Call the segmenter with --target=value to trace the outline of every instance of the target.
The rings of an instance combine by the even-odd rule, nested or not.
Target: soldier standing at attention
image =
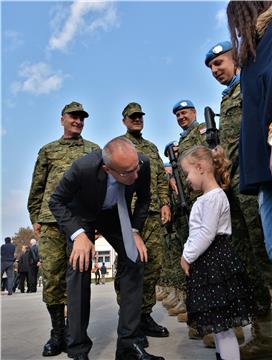
[[[152,309],[156,302],[155,288],[160,277],[162,263],[163,249],[163,237],[165,232],[164,225],[170,221],[170,212],[168,190],[168,182],[165,176],[164,164],[160,156],[156,145],[142,137],[142,130],[144,125],[143,118],[145,114],[142,110],[141,106],[137,103],[132,102],[127,105],[122,112],[123,118],[123,122],[127,129],[125,136],[128,139],[135,145],[137,152],[141,152],[149,158],[151,171],[151,201],[148,214],[142,233],[142,237],[147,248],[148,254],[148,261],[145,265],[144,272],[143,299],[140,328],[145,336],[158,337],[165,337],[169,336],[168,329],[157,324],[151,316]]]
[[[271,305],[271,299],[268,288],[265,284],[265,280],[271,282],[271,274],[269,280],[264,271],[267,270],[267,274],[271,273],[271,267],[265,250],[264,241],[259,215],[257,198],[255,196],[243,195],[239,192],[240,177],[239,162],[239,142],[242,113],[242,102],[240,94],[240,70],[236,65],[233,59],[232,46],[228,40],[217,44],[210,49],[206,55],[205,62],[206,66],[209,67],[215,79],[221,84],[227,86],[223,92],[220,111],[220,144],[226,152],[227,157],[231,160],[231,166],[230,170],[231,178],[231,188],[228,194],[230,204],[232,221],[232,242],[235,249],[244,262],[252,282],[257,303],[257,316],[262,317],[269,314]],[[272,354],[272,349],[271,338],[264,337],[261,333],[260,318],[257,317],[252,326],[252,330],[253,340],[241,348],[241,359],[254,359],[260,356],[267,356]]]
[[[66,272],[67,266],[66,243],[66,239],[64,234],[60,232],[56,221],[48,206],[48,201],[64,173],[71,165],[73,161],[94,150],[100,149],[98,145],[84,139],[80,136],[84,126],[84,121],[89,115],[78,102],[72,102],[64,107],[61,114],[61,124],[64,129],[64,134],[60,139],[52,142],[44,146],[40,149],[33,173],[32,182],[28,202],[28,209],[35,234],[40,237],[39,242],[39,255],[42,262],[43,278],[43,300],[51,317],[52,327],[50,339],[44,346],[42,356],[54,356],[59,354],[66,348],[65,339],[65,328],[64,307],[66,303]]]
[[[178,124],[182,128],[178,145],[178,156],[182,155],[183,152],[195,145],[206,145],[206,127],[205,123],[199,123],[196,117],[197,115],[195,107],[191,100],[181,100],[175,104],[173,108],[173,113],[176,117]],[[187,221],[184,213],[182,212],[181,216],[176,216],[175,221],[175,229],[181,244],[182,250],[184,244],[186,241],[189,234]],[[182,172],[180,172],[180,176],[186,199],[188,209],[190,210],[194,202],[200,193],[192,192],[188,186],[185,178]],[[189,328],[188,336],[192,339],[199,339],[200,337],[195,329]],[[187,313],[181,312],[178,316],[178,321],[183,322],[187,320]],[[174,177],[169,180],[173,190],[178,193],[175,182]],[[184,291],[185,283],[184,275],[180,279],[180,286]]]

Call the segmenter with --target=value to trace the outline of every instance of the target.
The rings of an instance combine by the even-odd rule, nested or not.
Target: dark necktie
[[[123,184],[119,184],[118,193],[118,200],[117,202],[120,221],[124,245],[128,258],[134,262],[136,262],[136,261],[138,257],[138,251],[136,247],[132,230],[125,197],[125,187]]]

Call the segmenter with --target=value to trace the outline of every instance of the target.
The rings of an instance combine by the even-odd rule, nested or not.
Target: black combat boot
[[[169,335],[168,329],[156,323],[150,314],[142,314],[141,316],[140,329],[144,335],[154,337],[168,337]]]
[[[44,346],[42,354],[44,356],[55,356],[59,354],[63,351],[66,351],[66,343],[65,338],[66,334],[65,327],[64,304],[58,304],[54,305],[47,305],[47,308],[50,315],[52,324],[51,337]]]

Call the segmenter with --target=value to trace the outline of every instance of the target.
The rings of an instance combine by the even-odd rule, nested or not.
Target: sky
[[[139,102],[145,114],[143,136],[157,145],[163,161],[167,160],[163,154],[165,145],[171,141],[179,139],[180,129],[172,112],[173,105],[183,99],[190,99],[196,107],[198,121],[204,121],[204,106],[211,106],[215,112],[219,112],[221,96],[224,87],[217,83],[204,63],[205,55],[210,48],[218,42],[229,39],[226,17],[226,1],[197,2],[191,1],[148,1],[118,1],[95,2],[91,1],[45,1],[1,1],[2,42],[2,74],[1,159],[2,174],[1,181],[1,241],[7,236],[12,236],[22,227],[31,226],[27,210],[27,201],[33,170],[39,149],[45,144],[60,138],[64,132],[60,122],[60,113],[65,104],[75,101],[81,102],[90,116],[85,122],[83,137],[97,143],[102,147],[112,138],[126,132],[122,120],[122,110],[130,102]]]

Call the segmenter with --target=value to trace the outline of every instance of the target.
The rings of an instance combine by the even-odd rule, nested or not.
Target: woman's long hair
[[[240,66],[244,66],[247,62],[250,55],[256,58],[256,25],[258,16],[265,11],[272,5],[272,1],[230,1],[227,8],[228,25],[231,37],[231,41],[233,46],[233,52],[234,58],[239,65]],[[241,38],[240,45],[238,38]]]

